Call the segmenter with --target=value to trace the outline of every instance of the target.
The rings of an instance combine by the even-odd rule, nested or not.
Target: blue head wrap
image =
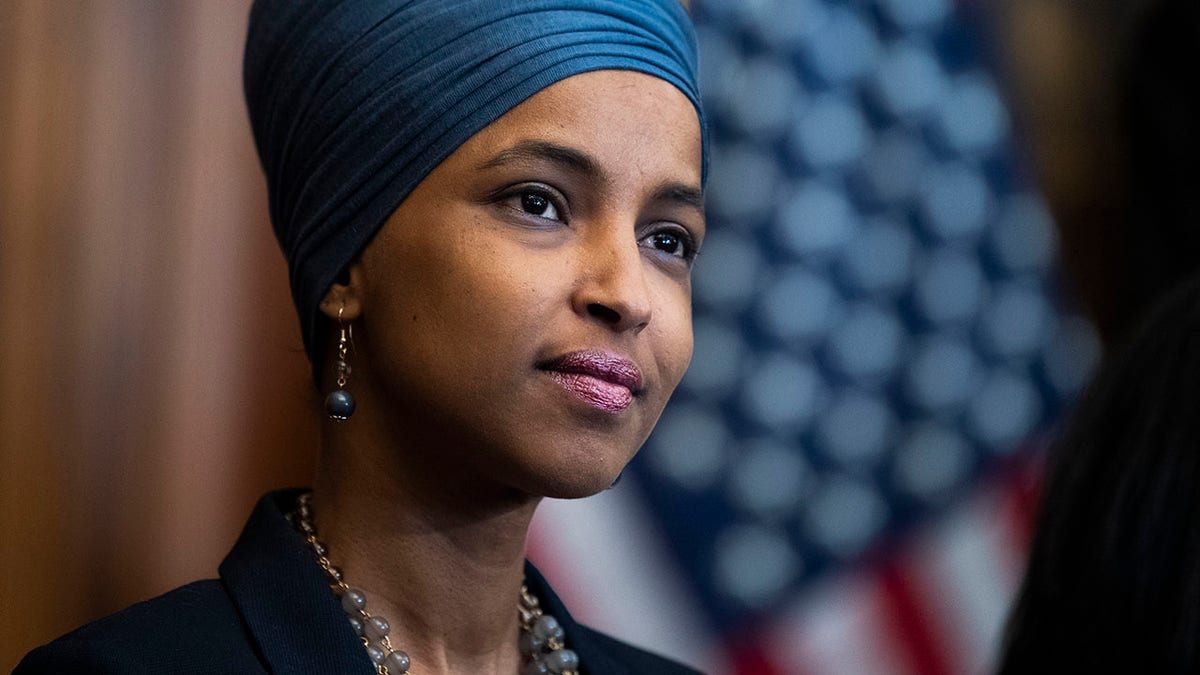
[[[678,0],[256,0],[252,8],[244,64],[244,87],[257,148],[267,178],[271,221],[289,265],[290,282],[307,352],[315,367],[319,362],[318,305],[333,282],[422,179],[469,138],[515,106],[551,84],[577,74],[604,69],[631,70],[653,75],[673,84],[693,102],[704,128],[696,77],[696,46],[691,24]]]

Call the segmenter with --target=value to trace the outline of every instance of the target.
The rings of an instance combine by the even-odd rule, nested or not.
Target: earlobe
[[[347,321],[353,321],[361,315],[362,309],[362,296],[363,282],[361,266],[357,260],[350,264],[347,270],[347,274],[341,276],[330,288],[319,305],[320,310],[328,319]]]

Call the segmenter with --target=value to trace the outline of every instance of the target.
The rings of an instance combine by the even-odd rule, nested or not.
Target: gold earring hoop
[[[337,389],[329,393],[325,401],[326,412],[331,419],[338,421],[344,421],[350,418],[354,413],[356,406],[353,396],[345,388],[352,370],[347,360],[350,348],[353,343],[352,326],[344,323],[342,317],[345,306],[341,306],[338,313],[339,335],[337,350],[337,360],[335,364]]]

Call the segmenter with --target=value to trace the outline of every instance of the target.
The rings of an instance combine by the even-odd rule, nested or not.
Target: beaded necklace
[[[341,607],[366,650],[379,675],[404,675],[410,671],[411,659],[405,651],[393,647],[389,639],[390,625],[386,618],[368,612],[366,594],[361,590],[350,586],[344,581],[342,571],[333,565],[328,557],[328,549],[318,538],[312,516],[311,503],[312,492],[299,496],[296,511],[288,517],[305,538],[330,582],[330,587],[340,598]],[[538,599],[522,584],[518,605],[518,614],[521,631],[518,645],[523,658],[522,675],[578,675],[579,659],[576,653],[565,646],[565,632],[557,620],[542,610]]]

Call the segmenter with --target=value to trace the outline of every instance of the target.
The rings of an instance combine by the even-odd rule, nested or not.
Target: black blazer
[[[83,627],[29,653],[14,671],[14,675],[78,672],[121,674],[137,673],[302,675],[321,673],[374,674],[375,670],[306,543],[283,515],[294,505],[297,491],[269,493],[259,501],[235,547],[219,567],[219,579],[194,582]],[[565,628],[568,646],[580,655],[582,675],[697,675],[694,670],[618,641],[575,622],[534,566],[527,564],[526,582],[547,609]]]

